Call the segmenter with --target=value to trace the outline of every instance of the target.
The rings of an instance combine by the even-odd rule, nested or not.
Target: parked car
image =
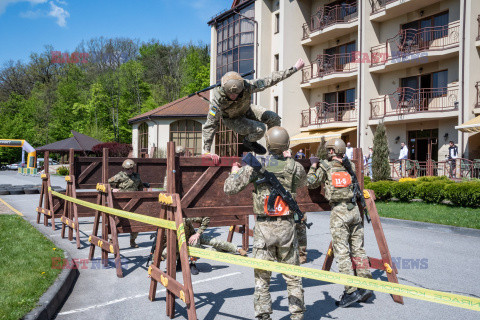
[[[20,168],[22,163],[20,162],[17,163],[14,163],[6,166],[7,168],[7,170],[18,170],[19,166]]]
[[[44,158],[37,158],[37,167],[43,166],[44,162]],[[49,165],[58,165],[59,163],[57,161],[50,159],[49,160]]]

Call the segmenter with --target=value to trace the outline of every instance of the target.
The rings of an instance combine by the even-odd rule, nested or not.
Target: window
[[[174,122],[170,124],[170,141],[174,141],[177,146],[183,146],[185,149],[187,154],[195,156],[202,154],[202,126],[200,122],[192,120],[187,119],[185,120],[179,120]]]
[[[274,112],[278,114],[278,109],[279,107],[278,102],[279,104],[278,97],[279,96],[275,96],[274,99]]]
[[[225,73],[229,71],[235,71],[241,73],[245,73],[251,71],[254,67],[254,43],[255,39],[254,30],[254,22],[244,17],[254,18],[254,3],[239,10],[243,17],[238,14],[234,14],[216,24],[217,34],[216,81],[218,82]],[[246,78],[253,79],[253,74]]]
[[[139,157],[143,157],[142,155],[148,154],[148,126],[146,122],[143,122],[138,128],[138,147]]]
[[[279,71],[279,54],[275,54],[274,57],[274,71]]]
[[[402,43],[404,43],[405,50],[409,49],[412,46],[418,46],[421,48],[428,48],[431,41],[448,36],[448,27],[449,15],[448,11],[435,15],[431,16],[404,24],[401,26],[402,34]]]
[[[281,14],[277,13],[275,15],[274,24],[275,22],[274,29],[274,34],[279,33],[280,29],[280,15]]]

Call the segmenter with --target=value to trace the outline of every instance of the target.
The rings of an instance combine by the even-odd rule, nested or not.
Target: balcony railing
[[[477,19],[478,25],[478,32],[476,40],[478,40],[476,41],[480,40],[480,14]]]
[[[385,43],[379,45],[371,48],[371,66],[383,65],[388,61],[411,61],[414,59],[426,58],[426,55],[418,55],[418,57],[413,57],[410,55],[427,51],[437,51],[459,46],[459,36],[460,22],[456,21],[444,26],[434,27],[430,27],[419,29],[409,29],[401,30],[398,34],[393,37],[388,39]]]
[[[428,160],[426,161],[408,160],[410,159],[400,160],[390,160],[391,176],[394,179],[409,177],[413,177],[415,178],[423,176],[445,176],[451,179],[464,179],[479,178],[480,174],[480,160],[472,160],[461,158],[451,160],[441,161]]]
[[[307,109],[302,111],[301,115],[302,119],[302,127],[307,127],[311,125],[317,125],[330,123],[337,122],[347,122],[356,121],[357,117],[357,111],[355,103],[337,103],[331,104],[324,102],[317,102],[314,107]]]
[[[403,0],[373,0],[369,2],[371,3],[372,13],[370,14],[374,14],[381,11],[385,9],[386,5],[394,2],[401,1]]]
[[[330,74],[339,73],[349,73],[358,70],[358,56],[355,55],[355,53],[347,53],[345,54],[333,54],[335,55],[324,54],[318,55],[316,60],[309,66],[305,66],[302,70],[302,83],[306,83],[310,80],[323,77]]]
[[[476,101],[475,108],[480,108],[480,81],[478,81],[475,86],[476,88],[477,93],[476,96]]]
[[[370,100],[371,112],[370,119],[377,119],[389,116],[412,114],[428,112],[439,112],[456,110],[458,107],[457,103],[458,99],[458,85],[449,87],[416,89],[405,87],[398,88],[394,93]]]
[[[318,10],[310,19],[309,23],[305,23],[303,26],[303,36],[302,41],[308,38],[310,34],[319,30],[322,30],[327,27],[337,24],[349,23],[350,22],[358,17],[357,7],[356,3],[349,5],[338,5],[331,7],[323,7]]]

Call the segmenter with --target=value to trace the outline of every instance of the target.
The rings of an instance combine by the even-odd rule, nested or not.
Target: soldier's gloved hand
[[[235,162],[232,166],[231,174],[232,172],[232,174],[238,172],[240,170],[241,166],[241,164],[237,162]]]
[[[198,241],[201,235],[202,234],[196,233],[190,237],[188,241],[189,244],[191,245],[195,245]]]
[[[114,188],[113,187],[112,192],[118,192],[119,190],[120,189]]]
[[[220,157],[217,155],[213,153],[207,152],[201,155],[203,156],[201,157],[206,158],[210,158],[213,162],[214,165],[218,165],[220,160]]]
[[[292,157],[291,152],[291,150],[287,150],[283,152],[283,156],[286,158],[290,158]]]
[[[295,63],[294,67],[298,70],[302,69],[304,66],[304,62],[300,57],[296,63]]]
[[[310,160],[312,167],[316,167],[317,166],[319,162],[319,158],[315,156],[312,155],[310,158]]]

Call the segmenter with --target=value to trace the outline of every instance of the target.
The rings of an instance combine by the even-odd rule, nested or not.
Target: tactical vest
[[[285,160],[279,160],[274,158],[270,158],[268,163],[265,167],[266,170],[274,174],[280,182],[285,189],[291,193],[295,200],[296,194],[296,190],[291,190],[293,189],[293,185],[295,169],[295,160],[289,158]],[[265,198],[270,195],[270,190],[268,184],[263,183],[258,185],[254,182],[255,189],[253,193],[253,205],[254,213],[258,215],[265,215],[264,211],[265,203]]]
[[[326,172],[327,177],[325,181],[325,196],[327,200],[334,203],[339,202],[350,201],[353,197],[353,187],[351,181],[351,177],[341,163],[334,161],[329,162],[321,161],[320,163],[322,167]]]

